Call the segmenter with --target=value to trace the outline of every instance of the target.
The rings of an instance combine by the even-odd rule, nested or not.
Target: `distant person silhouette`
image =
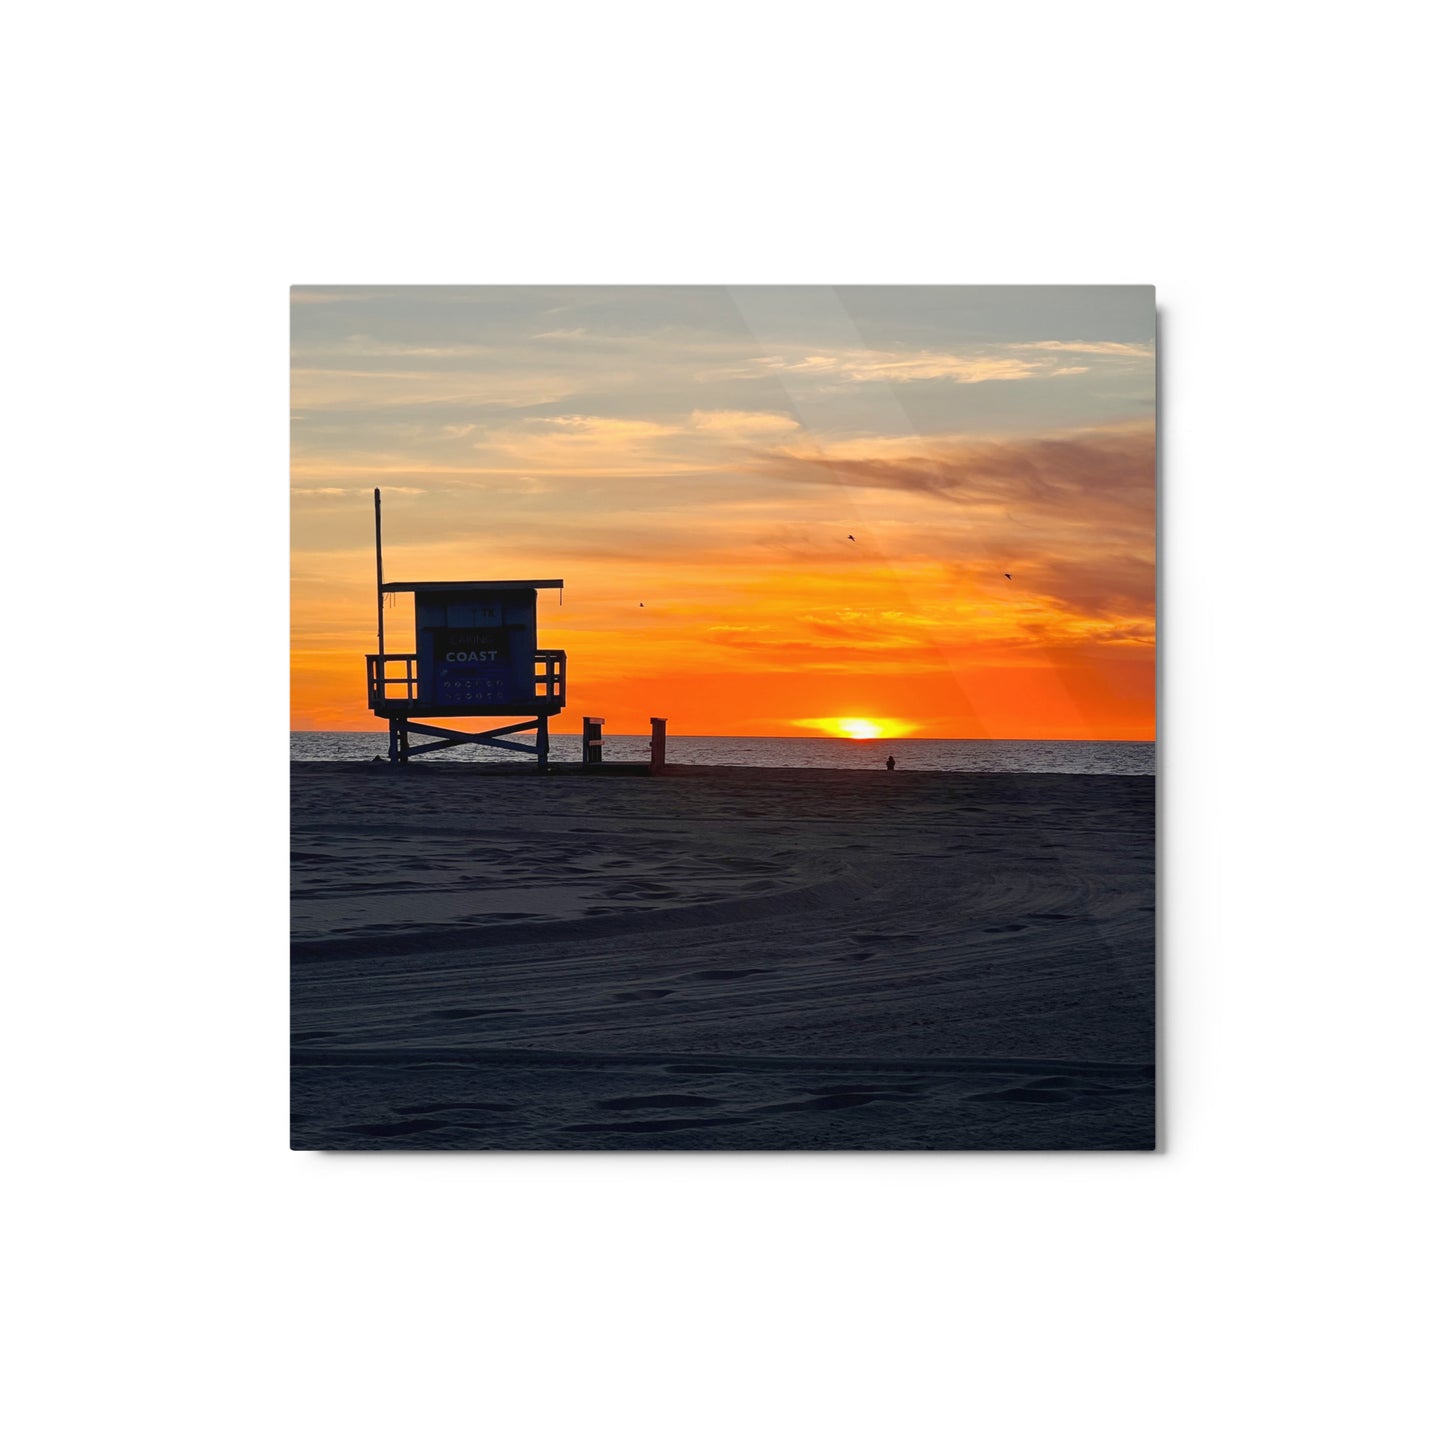
[[[894,771],[896,764],[896,759],[890,754],[886,761],[886,767],[888,771]]]

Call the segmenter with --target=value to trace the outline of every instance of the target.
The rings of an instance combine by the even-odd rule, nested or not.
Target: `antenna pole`
[[[385,676],[385,654],[384,635],[382,545],[381,518],[381,492],[379,487],[374,490],[375,536],[377,601],[377,612],[379,667],[379,676]]]

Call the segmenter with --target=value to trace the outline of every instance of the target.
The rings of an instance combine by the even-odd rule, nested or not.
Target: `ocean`
[[[925,739],[907,738],[865,740],[799,737],[713,737],[668,734],[667,762],[692,765],[880,770],[891,753],[900,769],[917,771],[1153,775],[1156,769],[1154,742]],[[383,732],[292,732],[291,761],[367,760],[387,753],[387,735]],[[460,746],[417,758],[415,764],[478,763],[517,763],[525,760],[516,752]],[[646,762],[650,756],[648,735],[606,734],[604,740],[604,760],[616,762]],[[552,734],[550,755],[553,761],[581,762],[581,736]]]

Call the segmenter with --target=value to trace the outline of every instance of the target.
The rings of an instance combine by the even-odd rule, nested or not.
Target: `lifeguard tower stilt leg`
[[[393,761],[405,763],[415,756],[469,744],[516,752],[537,757],[539,771],[546,771],[548,751],[547,720],[545,716],[476,732],[468,732],[426,724],[405,717],[392,723],[397,741]],[[536,729],[538,735],[536,743],[518,742],[514,735]],[[410,733],[418,733],[438,740],[419,744],[411,742]]]

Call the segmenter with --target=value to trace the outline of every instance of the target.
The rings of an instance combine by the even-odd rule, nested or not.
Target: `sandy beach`
[[[480,765],[293,764],[293,1147],[304,1149],[1152,1149],[1154,1140],[1154,779],[1043,774],[864,773],[793,769],[678,769],[663,777],[541,776]]]

